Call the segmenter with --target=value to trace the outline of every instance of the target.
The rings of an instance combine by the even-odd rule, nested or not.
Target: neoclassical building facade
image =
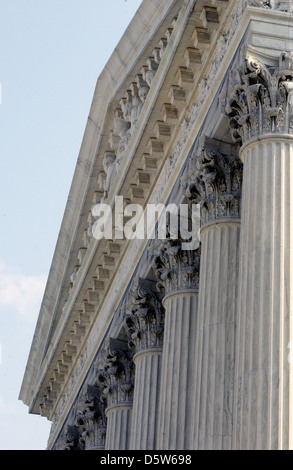
[[[98,79],[24,377],[19,397],[32,413],[41,415],[53,423],[47,445],[50,450],[293,450],[293,383],[291,347],[293,340],[293,2],[277,0],[144,0]],[[133,203],[143,208],[142,219],[149,204],[186,206],[191,213],[195,206],[200,211],[200,242],[190,250],[181,235],[164,237],[126,237],[122,230],[131,220]],[[104,217],[104,227],[112,236],[97,238],[95,234],[98,217],[94,209],[105,203],[116,217]],[[118,196],[123,208],[118,214],[116,203]],[[156,234],[156,222],[150,229]]]

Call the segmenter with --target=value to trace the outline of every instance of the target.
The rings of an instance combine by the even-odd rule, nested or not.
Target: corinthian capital
[[[132,402],[133,398],[134,374],[134,365],[132,359],[132,353],[130,352],[126,342],[112,338],[109,338],[108,342],[105,348],[102,352],[103,358],[103,368],[98,371],[98,375],[96,385],[102,389],[103,397],[107,402],[107,407],[117,404]]]
[[[79,435],[78,430],[75,426],[69,425],[67,425],[59,438],[57,443],[56,446],[56,450],[82,450],[79,443]]]
[[[136,282],[130,293],[124,317],[125,327],[131,343],[135,347],[136,353],[147,349],[161,348],[163,344],[164,314],[164,311],[159,293],[155,291],[150,281],[139,278]]]
[[[101,390],[96,386],[92,385],[88,385],[86,391],[81,396],[75,407],[76,418],[75,423],[76,429],[78,429],[80,445],[86,450],[98,447],[103,447],[105,443],[106,429],[105,402],[103,401]]]
[[[222,143],[222,142],[204,137],[201,141],[199,153],[192,156],[182,183],[185,190],[185,194],[187,198],[191,203],[200,204],[201,210],[201,226],[213,222],[226,218],[232,219],[236,219],[240,217],[240,203],[242,179],[242,163],[238,156],[238,152],[231,145]]]
[[[246,46],[241,53],[240,65],[232,69],[230,73],[227,92],[227,96],[224,100],[224,112],[229,117],[233,140],[243,144],[252,139],[257,138],[270,133],[287,134],[293,134],[293,54],[290,52],[282,52],[278,63],[273,66],[269,66],[254,57]]]
[[[158,281],[158,287],[163,289],[163,290],[166,295],[179,290],[192,289],[198,289],[199,285],[200,252],[200,248],[196,250],[187,250],[183,249],[181,240],[168,240],[162,241],[156,240],[151,246],[149,250],[149,258],[155,275]]]

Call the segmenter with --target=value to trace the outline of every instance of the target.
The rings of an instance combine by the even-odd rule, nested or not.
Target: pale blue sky
[[[104,66],[140,4],[140,0],[0,0],[0,82],[2,86],[2,102],[0,106],[0,224],[0,436],[0,450],[37,450],[46,448],[50,425],[45,418],[29,415],[27,407],[18,401],[18,397],[41,300],[54,251],[97,79]]]

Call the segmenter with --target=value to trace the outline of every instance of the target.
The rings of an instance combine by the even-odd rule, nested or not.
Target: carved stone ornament
[[[292,0],[280,0],[279,3],[278,9],[282,11],[291,12],[293,11],[293,9]],[[275,0],[275,4],[276,2],[278,0]]]
[[[108,343],[102,352],[103,360],[103,368],[98,371],[96,383],[102,390],[103,394],[101,395],[106,402],[108,407],[120,404],[129,403],[133,401],[134,375],[134,364],[132,360],[133,353],[128,348],[127,342],[119,340],[113,338],[109,338]]]
[[[293,9],[292,0],[242,0],[245,7],[249,6],[265,8],[266,9],[276,9],[282,11],[290,12],[293,11]]]
[[[116,176],[116,163],[115,165],[116,156],[114,152],[106,152],[104,156],[103,163],[104,170],[106,174],[106,179],[104,183],[104,196],[105,198],[109,195],[108,194],[111,189],[113,182]]]
[[[124,315],[124,320],[125,328],[129,338],[129,345],[134,347],[136,353],[147,349],[156,348],[161,348],[163,344],[164,316],[164,310],[161,301],[161,296],[152,287],[152,283],[142,279],[138,279],[135,284],[134,288],[130,292]]]
[[[230,72],[227,95],[224,101],[224,112],[229,118],[233,141],[243,144],[254,138],[257,138],[270,133],[287,134],[293,134],[293,53],[289,52],[282,52],[278,65],[272,67],[266,65],[253,57],[246,45],[241,52],[241,58],[239,66],[233,68]]]
[[[236,219],[240,217],[240,204],[242,181],[243,165],[237,154],[231,146],[224,144],[222,150],[219,143],[211,139],[203,138],[201,142],[199,155],[193,154],[190,160],[186,173],[181,182],[185,190],[185,194],[189,202],[200,205],[201,219],[201,226],[225,218],[229,218]]]
[[[135,128],[150,89],[153,80],[156,74],[164,51],[168,42],[168,38],[162,38],[157,46],[153,51],[151,56],[147,58],[145,63],[139,73],[135,76],[135,80],[130,83],[129,87],[119,101],[114,112],[113,121],[113,127],[110,133],[109,143],[112,151],[115,151],[116,159],[109,164],[105,170],[107,177],[105,184],[105,191],[104,198],[107,199],[109,193],[120,166],[128,147],[132,135]],[[173,28],[169,28],[171,34]]]
[[[56,445],[56,450],[88,450],[98,448],[102,449],[105,445],[106,431],[106,426],[105,403],[101,391],[97,386],[88,385],[86,391],[82,393],[73,409],[73,424],[66,427],[64,432],[61,435]]]
[[[180,239],[176,240],[166,239],[165,241],[155,240],[149,248],[149,258],[155,275],[158,281],[157,285],[158,289],[162,289],[166,295],[179,290],[190,289],[199,289],[200,249],[195,250],[184,250]]]
[[[78,430],[75,426],[71,425],[67,425],[65,429],[61,435],[56,445],[56,450],[82,450],[82,449],[79,444],[79,435]]]
[[[266,8],[271,8],[271,1],[269,0],[245,0],[245,2],[246,6],[250,6]]]
[[[76,408],[76,427],[78,427],[80,444],[87,450],[94,448],[103,448],[105,444],[106,432],[106,426],[105,403],[100,389],[96,386],[88,384],[86,392],[82,397]]]

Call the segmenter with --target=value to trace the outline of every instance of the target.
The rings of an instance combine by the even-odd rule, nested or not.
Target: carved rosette
[[[277,134],[293,134],[293,54],[289,52],[282,52],[278,65],[271,67],[266,65],[252,56],[246,46],[241,53],[242,57],[240,65],[232,69],[229,77],[227,99],[224,100],[224,112],[229,117],[232,136],[234,141],[244,144],[250,140],[256,138],[272,133]]]
[[[131,347],[134,346],[136,353],[149,349],[162,348],[163,342],[164,318],[164,310],[161,301],[161,297],[158,292],[154,292],[150,282],[140,279],[139,279],[136,286],[134,288],[130,293],[124,317],[125,328],[129,338],[130,338],[129,343]]]
[[[183,249],[183,244],[181,240],[171,240],[167,239],[166,241],[157,241],[153,243],[149,250],[149,256],[154,273],[158,281],[158,289],[162,289],[166,295],[179,290],[192,289],[199,289],[200,249],[195,250],[187,250]]]
[[[240,218],[240,204],[242,181],[243,165],[237,154],[226,151],[227,155],[218,149],[216,145],[210,145],[205,143],[202,147],[199,156],[194,155],[191,159],[189,165],[183,184],[185,187],[185,194],[189,202],[193,204],[199,204],[201,209],[201,226],[223,219],[236,219]]]
[[[103,368],[99,370],[96,383],[102,390],[102,396],[105,400],[108,408],[115,405],[131,403],[133,400],[134,378],[134,369],[135,367],[132,358],[133,354],[129,349],[126,342],[111,338],[110,338],[106,347],[102,352],[103,358]]]

